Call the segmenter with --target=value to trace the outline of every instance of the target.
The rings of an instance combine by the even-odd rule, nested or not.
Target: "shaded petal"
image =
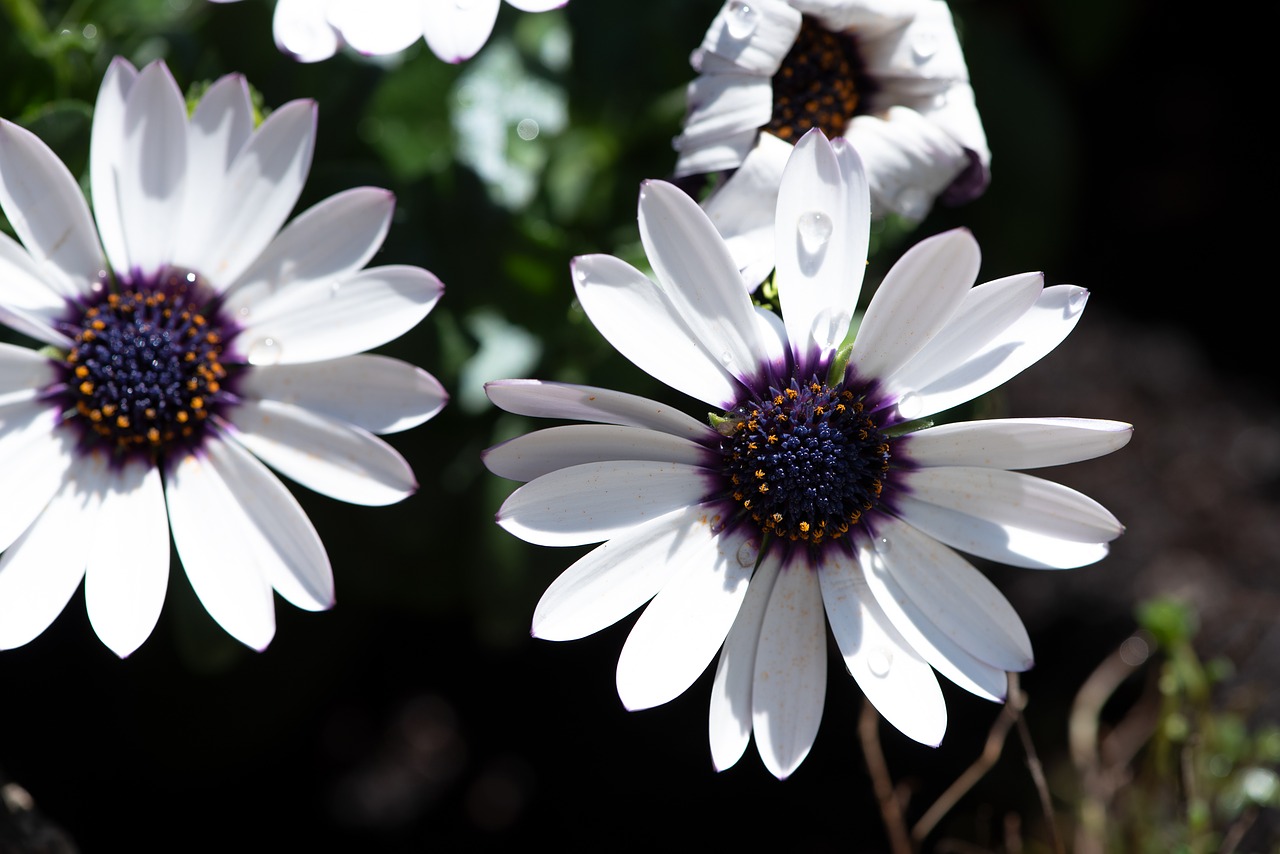
[[[894,453],[905,453],[915,466],[969,466],[1008,469],[1025,469],[1068,464],[1107,455],[1127,445],[1132,436],[1132,425],[1117,421],[1077,418],[1024,418],[960,422],[942,425],[908,434],[897,441]]]
[[[184,226],[173,255],[179,265],[200,271],[219,292],[227,289],[272,240],[293,209],[301,193],[311,162],[315,138],[316,106],[314,101],[297,99],[273,111],[240,149],[212,197],[201,200],[207,206],[191,229]],[[217,223],[217,229],[207,230],[208,223]]]
[[[667,294],[638,270],[620,259],[605,254],[576,257],[572,263],[575,292],[584,310],[597,329],[619,352],[647,373],[674,388],[704,402],[723,408],[732,404],[742,388],[694,335]]]
[[[725,241],[726,246],[737,264],[747,289],[752,292],[775,268],[775,245],[774,226],[778,192],[784,170],[793,146],[770,133],[760,133],[741,165],[703,204],[704,210]]]
[[[324,294],[364,267],[381,245],[387,232],[394,207],[394,196],[389,191],[370,187],[358,187],[330,196],[302,213],[287,225],[227,290],[225,304],[227,313],[233,317],[260,319],[269,312],[287,312],[295,306],[287,299],[274,299],[282,295]]]
[[[104,262],[92,219],[82,191],[67,169],[49,147],[32,133],[6,120],[0,119],[0,204],[13,230],[30,255],[32,266],[28,271],[61,297],[72,298],[89,293],[91,284],[99,281]]]
[[[85,465],[81,471],[61,470],[64,476],[56,493],[31,524],[0,557],[0,649],[12,649],[26,644],[41,634],[61,613],[76,590],[84,574],[86,558],[95,541],[90,537],[68,535],[84,528],[87,519],[92,526],[100,497],[97,478]]]
[[[594,633],[620,620],[655,595],[685,561],[687,553],[700,560],[712,535],[702,507],[685,508],[636,526],[589,552],[564,571],[545,591],[535,609],[532,622],[532,636],[553,641],[574,640]]]
[[[805,134],[796,145],[782,177],[777,199],[776,251],[779,300],[798,374],[807,377],[820,355],[836,349],[846,337],[861,288],[869,248],[870,212],[867,184],[858,155],[845,143],[830,144],[820,130],[813,130]]]
[[[1008,671],[1024,671],[1034,663],[1030,641],[1020,619],[1008,601],[990,581],[957,553],[892,516],[884,515],[877,519],[873,545],[877,559],[864,566],[869,583],[878,576],[890,575],[909,601],[889,602],[890,596],[882,595],[886,587],[871,586],[886,613],[892,614],[899,605],[910,618],[913,610],[925,619],[912,619],[916,628],[928,634],[930,624],[969,654],[990,665]],[[931,637],[936,646],[939,638]]]
[[[1043,275],[1038,273],[1028,273],[1008,277],[981,284],[967,291],[955,313],[930,341],[915,355],[890,376],[884,378],[884,386],[889,393],[913,392],[925,386],[939,390],[946,387],[945,377],[955,377],[956,369],[1012,325],[1032,308],[1043,291]]]
[[[925,219],[938,195],[948,188],[971,164],[970,152],[946,130],[915,110],[904,106],[892,106],[882,113],[854,116],[843,134],[857,149],[864,160],[870,185],[871,206],[877,215],[896,214],[914,222]]]
[[[768,770],[781,780],[791,775],[809,753],[818,729],[825,700],[826,676],[826,638],[821,593],[817,574],[803,556],[793,553],[780,572],[771,592],[760,634],[752,692],[753,727],[759,753]]]
[[[855,376],[867,379],[881,378],[891,374],[921,350],[951,318],[975,280],[980,262],[980,252],[972,234],[964,229],[954,229],[926,239],[909,248],[889,271],[870,302],[853,346],[849,367]]]
[[[711,534],[712,526],[699,523],[671,561],[679,564],[634,625],[621,652],[617,669],[617,688],[624,707],[631,711],[662,705],[684,692],[705,669],[722,645],[745,597],[755,562],[754,548],[746,564],[738,558],[747,538],[739,534]]]
[[[660,181],[647,181],[642,185],[639,208],[639,227],[646,254],[663,288],[698,341],[728,371],[749,387],[761,372],[760,355],[764,349],[750,299],[742,286],[737,267],[714,226],[694,201],[675,186]]]
[[[106,256],[116,270],[128,271],[128,258],[116,170],[123,156],[121,150],[125,137],[125,112],[128,95],[138,75],[136,68],[122,57],[115,57],[109,65],[102,82],[94,108],[91,128],[89,169],[90,189],[98,230]]]
[[[777,550],[769,550],[751,578],[749,588],[722,648],[712,689],[709,717],[709,737],[713,766],[719,771],[729,768],[740,759],[748,744],[752,727],[752,695],[756,656],[767,604],[781,565],[781,557]]]
[[[1030,310],[945,375],[914,389],[913,417],[921,417],[946,410],[967,402],[1001,385],[1054,349],[1075,327],[1089,295],[1084,288],[1062,285],[1044,289]]]
[[[723,73],[701,76],[692,81],[687,88],[687,110],[681,135],[673,139],[673,146],[680,155],[675,171],[676,175],[733,168],[743,163],[739,154],[753,145],[760,128],[769,123],[773,108],[772,82],[769,77],[748,73]],[[717,150],[733,153],[715,169],[708,169],[707,152]]]
[[[894,500],[894,510],[901,518],[928,535],[954,548],[982,558],[1019,567],[1038,569],[1063,569],[1074,568],[1097,562],[1109,553],[1107,542],[1074,542],[1052,535],[979,518],[962,511],[925,502],[909,495],[897,495]]]
[[[499,380],[485,384],[486,394],[495,405],[511,413],[535,417],[569,419],[646,428],[685,437],[704,443],[718,442],[718,434],[706,424],[664,404],[634,395],[596,387],[531,380]]]
[[[188,454],[166,470],[165,495],[174,543],[194,592],[213,619],[234,638],[255,649],[264,650],[275,633],[274,600],[265,567],[280,559],[219,471],[213,457],[225,440],[207,433],[202,455]]]
[[[149,637],[158,621],[166,594],[170,560],[169,525],[160,471],[152,464],[136,460],[130,460],[116,466],[99,465],[97,488],[101,490],[101,504],[96,515],[96,534],[89,542],[109,546],[88,551],[85,579],[85,598],[89,621],[104,644],[122,659],[131,654]],[[126,530],[128,534],[127,543],[120,535]]]
[[[247,369],[240,376],[236,391],[245,398],[274,400],[298,406],[354,425],[374,433],[387,434],[409,429],[435,416],[448,401],[448,395],[435,377],[411,364],[392,358],[371,354],[360,354],[320,362]]]
[[[541,430],[517,437],[483,451],[483,462],[491,472],[501,477],[527,482],[551,472],[586,463],[600,463],[612,460],[628,460],[676,463],[691,466],[705,466],[715,462],[715,454],[703,446],[687,439],[648,429],[608,425],[569,425]]]
[[[457,63],[471,58],[487,41],[495,24],[500,0],[479,0],[461,5],[452,0],[423,0],[418,4],[422,9],[421,27],[428,45],[435,55],[446,62]]]
[[[499,509],[496,520],[503,529],[528,542],[551,546],[579,545],[607,540],[647,520],[703,501],[715,488],[715,476],[705,468],[666,462],[612,460],[573,466],[543,475],[515,490]]]
[[[380,346],[412,329],[432,310],[443,291],[442,283],[428,271],[412,266],[390,266],[367,269],[349,278],[336,287],[313,282],[310,287],[287,288],[263,300],[234,340],[251,365],[293,364],[340,358]]]
[[[0,406],[21,401],[29,400],[45,392],[48,386],[58,382],[60,371],[48,357],[28,348],[0,342]],[[0,425],[6,420],[0,414]],[[49,403],[41,408],[49,408]]]
[[[327,5],[311,0],[277,0],[273,17],[273,31],[276,44],[280,51],[301,62],[317,62],[331,57],[336,53],[340,43],[337,33],[326,18]]]
[[[0,550],[6,549],[28,528],[54,496],[63,480],[63,474],[74,458],[71,439],[64,430],[57,429],[61,422],[61,415],[57,407],[44,400],[21,400],[0,406],[0,472],[4,472],[5,488],[0,490]]]
[[[902,472],[898,482],[909,494],[919,500],[957,511],[994,524],[1025,529],[1070,541],[1085,543],[1109,542],[1123,532],[1123,527],[1113,514],[1096,501],[1075,490],[1055,482],[1023,473],[977,467],[945,466]]]
[[[291,404],[268,400],[241,402],[224,416],[235,428],[234,439],[277,471],[309,489],[349,503],[376,506],[395,503],[416,491],[417,485],[409,465],[394,448],[367,431]]]
[[[877,603],[853,557],[842,550],[828,549],[823,552],[818,571],[823,603],[832,632],[841,651],[847,668],[871,703],[890,724],[915,741],[932,746],[939,745],[946,730],[947,715],[944,697],[931,667],[896,629]]]
[[[904,642],[939,673],[961,688],[979,697],[996,702],[1004,701],[1007,688],[1006,671],[979,659],[966,650],[951,636],[928,618],[907,594],[892,573],[885,570],[885,565],[875,550],[876,544],[865,538],[856,546],[860,590],[866,590],[871,599],[870,604],[881,612]]]
[[[166,65],[156,60],[141,70],[129,91],[123,118],[124,135],[105,180],[115,184],[124,246],[124,258],[110,258],[117,275],[129,275],[137,271],[145,275],[152,275],[171,262],[180,230],[189,159],[186,102]]]

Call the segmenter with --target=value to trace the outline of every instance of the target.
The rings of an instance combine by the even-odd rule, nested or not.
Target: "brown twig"
[[[864,759],[880,809],[893,854],[912,854],[913,850],[900,803],[897,797],[880,744],[878,730],[879,716],[869,700],[865,700],[858,728]]]
[[[1046,780],[1043,772],[1043,768],[1036,752],[1024,717],[1019,715],[1016,721],[1019,734],[1026,756],[1028,768],[1037,790],[1048,827],[1055,854],[1065,854],[1065,849],[1059,833]],[[1010,674],[1012,680],[1016,674]]]
[[[1009,730],[1017,719],[1025,705],[1026,695],[1019,690],[1016,675],[1009,674],[1006,703],[992,725],[982,751],[977,760],[958,777],[929,808],[911,830],[912,839],[917,843],[922,842],[941,820],[970,789],[982,778],[999,759]]]

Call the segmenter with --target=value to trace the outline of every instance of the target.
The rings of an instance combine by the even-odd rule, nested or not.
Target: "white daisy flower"
[[[940,193],[947,202],[960,203],[981,195],[989,180],[990,154],[949,7],[941,0],[728,0],[690,60],[700,76],[690,85],[683,133],[675,139],[677,176],[737,170],[706,202],[707,211],[727,241],[748,285],[754,288],[772,271],[772,216],[779,180],[793,142],[811,128],[817,127],[832,138],[842,135],[854,144],[865,166],[875,214],[894,213],[913,220],[923,219]]]
[[[406,265],[363,269],[384,240],[395,200],[386,190],[362,186],[327,198],[282,227],[303,188],[314,148],[316,105],[295,100],[274,111],[256,128],[247,84],[235,74],[214,82],[191,114],[167,67],[158,61],[140,71],[116,58],[104,78],[93,118],[90,159],[93,218],[75,178],[41,140],[17,125],[0,119],[0,204],[22,245],[0,232],[0,321],[48,346],[39,351],[0,342],[0,648],[14,648],[35,639],[61,612],[84,578],[88,617],[99,638],[120,657],[133,652],[154,630],[167,588],[170,532],[193,590],[215,620],[242,643],[262,650],[275,634],[273,590],[300,609],[321,610],[334,603],[333,579],[324,547],[297,501],[267,467],[319,493],[357,504],[383,505],[409,496],[417,486],[406,460],[375,434],[407,429],[435,415],[447,401],[439,382],[410,364],[361,352],[397,337],[417,324],[440,298],[442,285],[430,272]]]
[[[343,44],[364,55],[384,55],[398,53],[423,38],[435,55],[446,62],[457,63],[469,59],[483,47],[492,32],[500,6],[500,0],[277,0],[273,18],[274,37],[280,50],[303,62],[314,62],[331,58]],[[542,12],[564,6],[569,0],[505,0],[514,8],[527,12]],[[235,0],[212,0],[216,2],[239,2]]]
[[[660,403],[607,389],[525,380],[489,383],[493,403],[516,414],[592,422],[540,430],[488,449],[484,461],[493,473],[522,482],[496,515],[500,526],[533,544],[572,546],[605,541],[566,570],[543,595],[532,620],[535,637],[564,641],[597,632],[651,600],[629,633],[617,667],[617,688],[626,709],[652,708],[683,693],[720,650],[710,709],[711,754],[718,770],[735,764],[753,732],[764,764],[780,779],[794,772],[813,744],[824,702],[828,624],[849,671],[885,719],[916,741],[936,746],[945,732],[946,710],[935,671],[982,698],[1003,700],[1007,674],[1033,665],[1028,634],[1004,596],[956,549],[986,559],[1032,568],[1067,568],[1098,561],[1123,528],[1111,513],[1084,494],[1019,471],[1106,455],[1129,442],[1129,424],[1069,417],[972,421],[910,431],[907,423],[957,406],[999,385],[1051,351],[1076,326],[1088,293],[1074,286],[1044,287],[1040,274],[1022,274],[974,286],[980,253],[971,233],[959,229],[924,240],[902,256],[875,292],[850,351],[842,346],[861,287],[870,225],[867,181],[852,146],[812,131],[799,141],[781,179],[775,234],[782,318],[752,305],[723,240],[699,206],[671,184],[645,183],[639,201],[639,233],[658,283],[611,255],[579,256],[572,266],[577,297],[599,331],[625,356],[657,379],[720,410],[708,425]]]

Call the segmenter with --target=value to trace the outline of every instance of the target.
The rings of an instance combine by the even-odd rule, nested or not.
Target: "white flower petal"
[[[1080,317],[1088,297],[1087,290],[1075,286],[1062,285],[1045,288],[1029,311],[944,376],[914,389],[916,401],[913,405],[916,418],[946,410],[969,401],[1001,385],[1052,351],[1074,328]]]
[[[532,622],[532,636],[551,641],[574,640],[594,633],[622,619],[655,595],[685,561],[684,553],[688,551],[694,561],[700,559],[713,535],[702,508],[691,506],[636,526],[589,552],[564,571],[545,591],[535,609]]]
[[[486,43],[495,24],[500,0],[476,0],[462,5],[452,0],[424,0],[419,5],[423,8],[421,25],[427,44],[435,55],[446,62],[457,63],[470,58]]]
[[[715,228],[697,204],[678,188],[661,181],[647,181],[642,186],[639,207],[640,234],[647,256],[663,288],[698,341],[730,373],[749,386],[760,372],[759,355],[763,349],[751,302],[741,283],[737,267]]]
[[[976,278],[981,254],[971,233],[963,229],[955,229],[926,239],[909,248],[888,272],[869,304],[853,346],[848,369],[858,377],[865,379],[881,378],[894,372],[924,347],[952,316]]]
[[[858,155],[845,143],[830,144],[819,130],[807,132],[797,143],[784,172],[778,193],[775,238],[778,293],[792,351],[802,378],[807,377],[818,357],[838,347],[847,335],[862,283],[869,245],[870,205],[866,180]]]
[[[66,470],[58,491],[21,536],[0,555],[0,649],[12,649],[26,644],[41,634],[64,609],[79,585],[84,573],[86,557],[95,543],[94,538],[74,535],[84,529],[87,520],[91,526],[100,497],[97,478],[87,471],[91,466],[81,466],[79,471]]]
[[[226,290],[267,246],[288,217],[301,193],[311,163],[316,127],[316,106],[313,101],[300,100],[290,102],[273,111],[239,151],[211,197],[202,200],[211,210],[196,222],[218,223],[218,229],[184,228],[174,252],[176,264],[201,272],[218,291]]]
[[[497,514],[497,523],[510,533],[528,542],[552,546],[579,545],[607,540],[645,521],[703,501],[716,486],[714,474],[703,468],[667,462],[611,460],[573,466],[543,475],[515,490],[502,505]]]
[[[698,77],[690,83],[687,90],[687,112],[682,133],[672,143],[677,152],[699,152],[718,144],[726,144],[737,150],[752,144],[760,128],[770,122],[773,105],[772,84],[768,77],[747,73],[729,73]],[[681,175],[687,164],[677,163],[676,174]],[[739,162],[727,163],[725,168],[734,168]]]
[[[1127,445],[1132,436],[1133,426],[1123,422],[1078,418],[1023,418],[963,422],[941,425],[909,434],[898,440],[894,453],[904,453],[916,466],[969,466],[1008,469],[1026,469],[1067,464],[1095,458],[1111,453]]]
[[[164,62],[154,61],[141,71],[129,90],[123,118],[124,134],[105,180],[115,183],[118,202],[125,257],[110,259],[117,273],[123,275],[136,270],[151,276],[171,262],[180,229],[189,158],[186,102]]]
[[[331,57],[336,53],[340,43],[337,33],[326,18],[326,5],[315,0],[277,0],[273,18],[273,32],[278,49],[300,62],[317,62]]]
[[[261,462],[234,442],[214,441],[208,447],[208,461],[235,500],[246,519],[252,523],[254,535],[261,540],[256,549],[260,568],[269,583],[287,601],[303,610],[316,611],[329,609],[334,604],[334,585],[330,563],[322,542],[305,512],[291,493]]]
[[[122,156],[121,149],[125,135],[125,110],[129,92],[138,76],[137,68],[121,57],[116,57],[110,63],[102,81],[94,108],[91,131],[89,172],[90,188],[98,230],[107,257],[116,270],[128,271],[128,260],[116,170]]]
[[[360,354],[319,362],[248,369],[238,378],[237,393],[248,399],[269,399],[295,405],[354,425],[374,433],[387,434],[409,429],[435,416],[447,403],[448,395],[435,377],[411,364],[392,358],[371,354]]]
[[[160,471],[153,465],[136,459],[101,471],[101,503],[95,517],[96,535],[89,541],[99,546],[88,551],[85,578],[85,598],[89,621],[102,642],[121,658],[127,657],[149,637],[158,621],[166,595],[170,561],[169,525]]]
[[[57,429],[61,422],[61,413],[47,401],[28,399],[0,405],[0,470],[3,474],[5,486],[0,491],[0,550],[5,549],[30,526],[56,493],[62,481],[63,474],[74,458],[73,439],[66,431]]]
[[[207,434],[204,455],[187,454],[166,472],[165,495],[174,543],[193,590],[212,618],[235,639],[257,650],[265,650],[275,633],[274,600],[265,567],[279,560],[238,497],[225,481],[210,457],[213,448],[224,440]]]
[[[894,627],[878,605],[852,555],[828,548],[820,560],[818,572],[826,614],[848,670],[877,711],[900,732],[921,743],[937,747],[945,732],[947,717],[945,702],[933,670]]]
[[[59,370],[49,358],[28,348],[0,342],[0,406],[22,400],[29,400],[44,392],[51,385],[60,381]],[[6,421],[0,413],[0,425]],[[44,408],[49,408],[47,403]]]
[[[638,270],[620,259],[605,254],[576,257],[572,264],[575,291],[584,310],[599,332],[623,355],[643,370],[666,384],[695,398],[722,408],[731,405],[741,392],[741,387],[716,358],[710,355],[691,331],[666,293]]]
[[[739,551],[748,545],[745,536],[730,534],[708,535],[711,526],[698,525],[688,540],[670,560],[680,564],[635,623],[620,654],[617,669],[617,690],[624,707],[632,711],[658,706],[680,695],[702,674],[723,643],[745,597],[755,562],[754,557],[744,565]]]
[[[881,606],[890,614],[900,605],[910,618],[913,608],[925,619],[912,621],[921,632],[927,633],[930,624],[968,653],[991,666],[1010,671],[1026,671],[1033,663],[1030,640],[1020,619],[1008,601],[990,581],[958,554],[907,524],[883,513],[877,520],[873,545],[877,559],[863,566],[870,583],[876,576],[890,575],[909,601],[889,602],[892,597],[881,594],[886,588],[872,585]]]
[[[760,133],[741,165],[715,192],[702,203],[705,211],[719,232],[738,266],[745,285],[751,292],[769,276],[775,266],[775,249],[774,226],[778,192],[783,172],[793,147],[771,133]]]
[[[47,340],[47,336],[54,334],[67,341],[60,333],[54,333],[49,327],[65,313],[67,304],[65,297],[56,288],[56,284],[47,283],[42,276],[42,270],[23,247],[6,234],[0,231],[0,280],[3,284],[3,294],[0,298],[0,312],[17,312],[35,322],[43,330],[39,340]],[[5,315],[0,315],[0,320],[6,320]]]
[[[780,0],[755,0],[744,10],[745,4],[731,0],[724,4],[709,28],[699,50],[695,54],[695,67],[701,66],[704,71],[712,58],[729,62],[735,68],[771,78],[778,70],[784,58],[791,48],[800,29],[801,17],[799,12]]]
[[[263,299],[246,320],[245,327],[234,340],[251,365],[293,364],[339,358],[377,347],[409,331],[429,313],[444,290],[437,277],[419,267],[405,266],[369,268],[339,283],[305,282],[299,287],[286,288]]]
[[[871,206],[878,216],[893,213],[918,223],[928,214],[936,197],[950,186],[970,165],[970,154],[964,146],[943,128],[920,113],[905,106],[895,105],[880,114],[854,116],[843,134],[862,155],[870,181]]]
[[[491,472],[501,477],[527,482],[551,472],[577,465],[615,460],[636,460],[677,463],[692,466],[705,466],[715,462],[714,454],[705,447],[687,439],[657,431],[639,428],[608,425],[569,425],[540,430],[514,438],[484,451],[483,462]]]
[[[384,55],[401,52],[423,36],[424,8],[430,0],[380,0],[373,8],[364,0],[331,0],[328,4],[328,22],[341,33],[343,40],[355,50],[366,55]]]
[[[951,547],[982,558],[1014,566],[1036,569],[1068,569],[1096,563],[1109,553],[1108,543],[1076,542],[1005,523],[1000,524],[970,515],[962,511],[925,502],[910,495],[900,495],[894,498],[894,510],[901,518],[928,535]]]
[[[752,578],[746,595],[722,648],[712,688],[709,716],[709,739],[713,765],[719,771],[729,768],[741,758],[748,744],[753,722],[752,691],[755,674],[755,660],[767,604],[781,565],[781,558],[777,550],[770,550],[761,561]]]
[[[511,413],[535,417],[568,419],[646,428],[705,442],[718,440],[718,435],[706,424],[664,404],[638,396],[596,387],[531,380],[503,380],[486,383],[485,392],[495,405]]]
[[[1123,532],[1123,527],[1113,514],[1095,500],[1064,485],[1028,474],[981,467],[944,466],[901,472],[895,482],[915,499],[961,512],[997,525],[1025,529],[1071,541],[1085,543],[1109,542]]]
[[[780,572],[771,592],[760,633],[752,691],[753,725],[758,750],[767,769],[780,780],[790,776],[809,753],[818,729],[825,700],[826,676],[826,641],[825,622],[818,576],[807,560],[794,553]]]
[[[56,155],[34,134],[6,120],[0,119],[0,204],[13,230],[28,252],[35,267],[31,272],[59,295],[70,298],[89,293],[91,284],[99,281],[104,262],[92,219],[80,187]]]
[[[1027,273],[986,282],[967,291],[955,313],[930,341],[916,354],[891,375],[883,378],[883,386],[889,394],[898,394],[928,387],[935,390],[935,394],[954,385],[961,385],[967,381],[967,375],[961,369],[971,357],[1008,329],[1031,309],[1043,291],[1043,275],[1038,273]]]
[[[413,493],[418,488],[410,467],[395,449],[367,431],[291,404],[268,400],[254,401],[246,400],[232,408],[225,417],[235,428],[233,438],[272,468],[309,489],[349,503],[376,506],[394,503]]]

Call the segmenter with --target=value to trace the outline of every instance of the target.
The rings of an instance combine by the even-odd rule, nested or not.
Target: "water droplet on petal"
[[[900,190],[895,199],[895,206],[899,214],[905,218],[918,221],[924,218],[931,204],[931,200],[927,191],[917,186],[908,186]]]
[[[892,548],[892,541],[887,537],[882,536],[877,539],[875,545],[876,551],[882,554],[886,554],[890,552]]]
[[[938,47],[938,42],[936,36],[931,33],[923,33],[915,38],[912,44],[912,53],[917,64],[922,64],[928,61],[937,53]]]
[[[735,0],[729,4],[726,19],[726,28],[728,33],[732,38],[740,40],[748,38],[754,33],[759,23],[760,15],[759,11],[746,3]]]
[[[1090,294],[1087,289],[1080,287],[1075,287],[1069,292],[1067,310],[1069,315],[1073,315],[1077,314],[1083,310]]]
[[[330,293],[330,298],[336,298],[343,285],[342,281],[333,281],[330,285],[329,289]]]
[[[850,318],[846,312],[833,308],[829,308],[818,313],[815,317],[812,324],[811,333],[814,340],[821,348],[833,348],[842,342],[848,330]]]
[[[833,224],[831,218],[823,212],[814,210],[803,213],[798,217],[796,227],[805,251],[812,254],[820,250],[829,240],[833,232]]]
[[[906,392],[899,400],[897,404],[898,415],[905,420],[912,420],[920,416],[923,411],[924,405],[923,399],[919,395],[914,392]]]
[[[881,647],[877,647],[869,652],[867,659],[867,665],[869,670],[872,675],[880,678],[887,676],[892,664],[892,651]]]
[[[279,363],[282,357],[282,349],[279,341],[271,337],[263,337],[250,345],[247,356],[249,363],[256,365],[274,365]]]
[[[733,355],[727,351],[723,351],[720,357],[722,363],[727,366],[732,364],[734,360]]]
[[[475,0],[454,0],[454,4],[457,9],[465,10],[474,5]]]
[[[737,552],[736,558],[740,566],[744,567],[751,567],[755,565],[758,555],[758,544],[753,540],[747,540],[741,544]]]

